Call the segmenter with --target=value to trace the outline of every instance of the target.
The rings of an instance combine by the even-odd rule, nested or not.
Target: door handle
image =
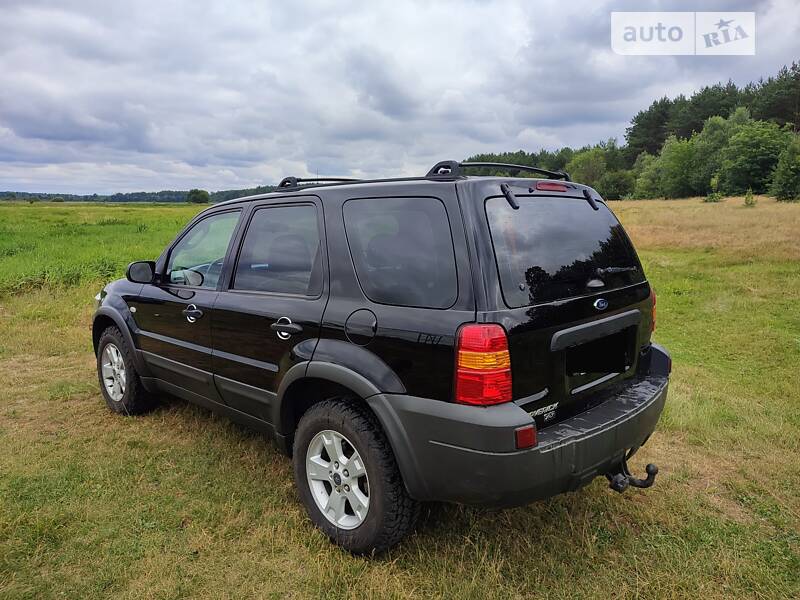
[[[203,316],[203,311],[197,308],[195,304],[190,304],[182,312],[186,319],[190,323],[194,323],[198,319]]]
[[[292,323],[291,319],[285,316],[280,318],[269,326],[270,328],[277,333],[277,337],[282,340],[287,340],[292,335],[302,332],[302,326],[296,323]]]

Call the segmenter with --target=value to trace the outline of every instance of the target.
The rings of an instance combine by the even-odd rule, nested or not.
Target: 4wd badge
[[[532,417],[543,416],[543,420],[546,422],[551,420],[555,417],[557,408],[560,403],[556,402],[539,408],[529,412],[529,415]]]

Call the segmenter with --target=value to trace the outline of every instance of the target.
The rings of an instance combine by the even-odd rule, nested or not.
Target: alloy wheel
[[[127,376],[124,360],[120,351],[116,345],[109,343],[104,347],[101,362],[101,372],[103,381],[106,391],[110,398],[116,402],[121,401],[125,393]]]
[[[306,456],[306,476],[316,505],[329,522],[342,529],[351,530],[361,525],[366,518],[369,508],[369,483],[364,462],[353,444],[342,434],[332,430],[323,430],[316,434],[309,444]]]

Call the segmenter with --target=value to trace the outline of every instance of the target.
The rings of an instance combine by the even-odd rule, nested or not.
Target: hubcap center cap
[[[342,482],[342,479],[339,473],[335,473],[333,477],[334,484],[337,486],[340,486]]]

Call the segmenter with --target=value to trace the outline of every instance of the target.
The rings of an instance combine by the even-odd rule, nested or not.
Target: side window
[[[216,288],[230,240],[239,218],[240,210],[213,215],[201,220],[190,229],[172,249],[167,266],[167,281],[172,285],[181,285],[193,287]]]
[[[364,292],[372,301],[385,304],[443,309],[452,306],[457,296],[457,277],[451,232],[445,206],[436,198],[378,198],[348,200],[343,207],[347,238],[359,282]]]
[[[232,289],[312,296],[318,296],[322,291],[323,276],[321,246],[316,207],[312,205],[264,207],[256,210],[248,227],[237,263]]]

